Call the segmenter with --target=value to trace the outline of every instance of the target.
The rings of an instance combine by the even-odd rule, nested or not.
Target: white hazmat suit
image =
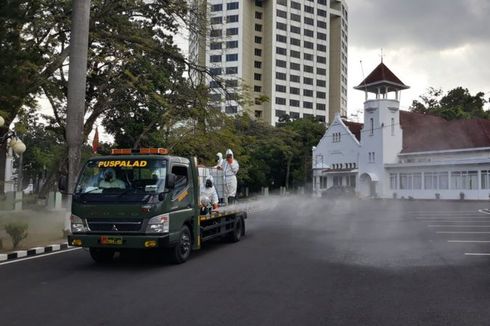
[[[203,207],[207,207],[211,204],[215,209],[217,206],[219,201],[217,192],[214,186],[214,181],[212,176],[207,176],[205,181],[209,180],[213,183],[211,187],[206,187],[206,182],[202,185],[201,184],[200,195],[200,202]]]
[[[237,185],[237,178],[236,176],[239,170],[239,164],[234,158],[233,153],[230,148],[226,152],[226,156],[231,155],[231,162],[229,162],[228,158],[223,161],[222,168],[224,175],[224,186],[225,198],[236,197]]]
[[[217,162],[216,166],[213,167],[216,168],[217,168],[222,166],[223,162],[223,154],[220,152],[219,152],[215,155],[217,155]]]

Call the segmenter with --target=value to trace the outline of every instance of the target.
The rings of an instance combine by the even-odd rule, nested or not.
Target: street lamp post
[[[9,129],[0,139],[0,144],[4,143],[10,139],[8,146],[12,148],[13,152],[20,157],[18,177],[18,190],[22,190],[22,178],[23,158],[23,154],[26,150],[26,145],[18,137],[15,131]],[[4,127],[5,121],[0,115],[0,127]]]

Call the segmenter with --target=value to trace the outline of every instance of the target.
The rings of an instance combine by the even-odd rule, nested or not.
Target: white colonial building
[[[480,119],[448,121],[438,117],[399,110],[399,92],[407,87],[382,62],[356,89],[364,91],[366,95],[364,106],[364,124],[345,121],[338,114],[317,146],[313,148],[313,185],[316,195],[335,185],[352,186],[361,197],[432,199],[459,199],[488,200],[490,196],[490,121]],[[375,99],[369,99],[369,94],[375,94]]]

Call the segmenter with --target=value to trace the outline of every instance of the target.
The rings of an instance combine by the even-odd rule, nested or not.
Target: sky
[[[367,76],[380,62],[383,48],[384,62],[410,89],[402,92],[401,109],[408,109],[412,101],[425,93],[429,87],[441,88],[446,92],[458,86],[468,88],[473,95],[480,91],[484,92],[487,100],[490,96],[490,24],[488,20],[490,16],[490,0],[346,0],[349,10],[349,38],[348,111],[350,116],[363,107],[364,93],[352,88],[362,82],[363,76]]]

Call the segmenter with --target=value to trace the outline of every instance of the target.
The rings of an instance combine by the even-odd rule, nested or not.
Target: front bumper
[[[81,233],[79,234],[73,234],[68,236],[68,244],[72,246],[90,248],[102,248],[125,249],[140,249],[163,248],[169,248],[176,244],[176,238],[173,234],[155,235],[142,235],[98,234],[87,234]],[[120,238],[123,242],[120,244],[101,244],[101,237]],[[149,241],[154,241],[155,245],[151,247],[147,245]]]

